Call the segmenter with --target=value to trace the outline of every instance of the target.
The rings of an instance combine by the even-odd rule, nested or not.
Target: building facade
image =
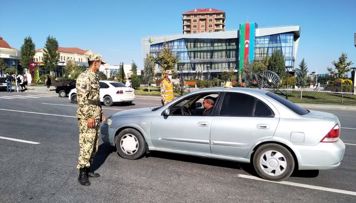
[[[224,31],[225,29],[225,12],[220,10],[209,8],[207,9],[196,9],[189,11],[186,12],[182,14],[183,28],[183,34],[199,33],[204,32],[215,32]]]
[[[88,66],[88,57],[92,52],[89,50],[85,50],[78,48],[72,47],[66,48],[68,47],[58,47],[59,57],[58,65],[56,69],[55,70],[55,75],[58,76],[62,76],[63,72],[63,68],[67,65],[68,62],[73,62],[78,66]],[[33,61],[40,66],[44,66],[43,59],[44,53],[44,49],[37,49]]]
[[[253,60],[262,60],[267,56],[271,56],[274,51],[278,50],[282,51],[285,59],[285,63],[287,71],[294,71],[294,63],[296,59],[300,33],[300,26],[294,26],[267,28],[257,28],[257,25],[252,35],[249,30],[249,38],[240,31],[231,31],[176,35],[156,37],[150,37],[143,39],[144,55],[149,54],[156,56],[166,46],[171,49],[172,53],[177,57],[178,62],[175,68],[176,72],[185,79],[209,79],[217,76],[222,73],[232,71],[236,72],[243,69],[244,64]],[[160,72],[160,67],[156,66],[156,71]],[[245,34],[247,29],[245,28]]]
[[[4,62],[6,67],[12,67],[17,68],[19,64],[20,54],[20,53],[17,49],[13,48],[0,36],[0,60],[1,58]],[[1,68],[0,71],[0,76],[2,76],[5,74],[5,70]]]

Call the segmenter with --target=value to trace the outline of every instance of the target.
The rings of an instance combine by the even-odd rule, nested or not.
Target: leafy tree
[[[124,83],[125,82],[125,78],[124,65],[122,62],[120,65],[119,73],[118,71],[117,75],[118,76],[116,76],[119,82],[123,82]]]
[[[58,44],[57,40],[54,37],[48,36],[44,50],[44,54],[43,59],[44,65],[47,71],[52,72],[50,71],[54,71],[57,66],[58,60],[59,62]]]
[[[302,95],[303,89],[306,85],[307,84],[307,80],[308,68],[303,58],[300,64],[298,69],[296,69],[297,75],[297,85],[300,86],[301,90],[301,94],[300,97],[302,100]]]
[[[101,71],[98,72],[99,78],[99,80],[106,80],[107,78],[107,76],[105,75],[106,74]]]
[[[263,71],[267,70],[268,66],[268,57],[266,57],[261,61],[257,61],[255,60],[252,64],[252,69],[254,73],[262,72]]]
[[[132,76],[135,75],[137,76],[137,66],[134,61],[133,63],[132,61],[131,68]]]
[[[160,52],[157,57],[154,58],[154,63],[158,64],[162,69],[162,73],[163,72],[167,70],[172,70],[175,66],[178,61],[175,55],[173,55],[172,51],[166,46],[164,46],[164,47]]]
[[[269,58],[268,63],[267,69],[277,73],[280,77],[281,79],[285,74],[285,62],[283,54],[281,50],[277,50],[273,52],[271,57]]]
[[[145,59],[144,62],[143,79],[144,83],[151,83],[153,79],[154,75],[154,66],[155,66],[153,57],[151,55],[147,54]]]
[[[39,69],[37,66],[34,71],[34,76],[33,80],[35,83],[39,83],[40,82]]]
[[[5,63],[4,59],[0,58],[0,74],[3,74],[3,70],[4,72],[6,68],[7,70],[7,67]]]
[[[73,79],[77,79],[77,78],[80,74],[81,73],[85,71],[86,67],[77,66],[74,61],[70,61],[72,60],[68,61],[64,69],[65,73],[65,78]]]
[[[133,74],[131,77],[131,82],[132,88],[137,89],[139,86],[140,88],[140,85],[141,81],[139,76]]]
[[[19,67],[19,73],[22,74],[23,72],[23,68],[28,68],[30,63],[33,61],[33,58],[35,54],[35,45],[32,41],[31,37],[27,37],[24,39],[24,43],[21,47],[21,60],[20,58],[21,66],[23,67]]]
[[[331,75],[335,75],[338,78],[346,78],[347,76],[347,74],[351,69],[352,62],[351,61],[347,61],[348,56],[344,53],[342,53],[338,60],[339,61],[333,61],[332,64],[334,65],[335,69],[331,68],[326,69],[330,72]]]

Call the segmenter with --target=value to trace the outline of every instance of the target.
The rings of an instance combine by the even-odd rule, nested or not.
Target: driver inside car
[[[215,102],[215,98],[214,98],[210,96],[206,97],[205,97],[203,101],[203,104],[204,110],[202,114],[204,116],[208,116],[212,114],[213,109]]]

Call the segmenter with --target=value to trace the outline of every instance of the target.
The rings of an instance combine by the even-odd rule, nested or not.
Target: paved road
[[[75,116],[76,106],[69,103],[68,98],[59,98],[52,92],[6,93],[0,91],[0,202],[223,202],[356,202],[356,137],[356,113],[343,110],[326,110],[338,115],[343,125],[342,138],[347,145],[344,161],[340,167],[334,170],[321,171],[317,174],[313,171],[295,174],[285,182],[273,183],[257,179],[248,165],[232,162],[215,160],[157,152],[138,160],[132,161],[119,158],[112,148],[106,145],[101,145],[99,149],[99,158],[95,165],[102,177],[98,179],[91,179],[92,183],[90,187],[80,186],[77,181],[77,172],[75,168],[78,151],[78,131]],[[106,115],[127,109],[159,105],[159,97],[138,97],[134,105],[108,107],[104,109]]]

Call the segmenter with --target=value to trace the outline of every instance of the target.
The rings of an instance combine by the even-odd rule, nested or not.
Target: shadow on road
[[[115,151],[115,148],[110,145],[107,143],[102,143],[98,148],[98,150],[95,156],[93,161],[93,165],[92,167],[94,171],[101,167],[101,166],[105,161],[108,156],[113,152]]]

